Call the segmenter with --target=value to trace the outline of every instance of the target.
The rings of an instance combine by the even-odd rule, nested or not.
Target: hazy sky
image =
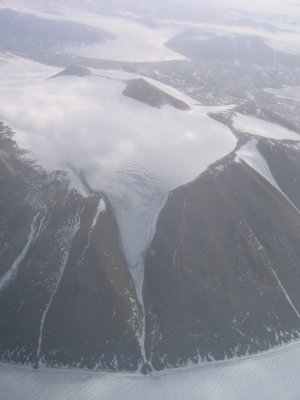
[[[286,1],[282,0],[212,0],[208,1],[200,0],[165,0],[164,3],[174,7],[183,8],[191,7],[194,8],[216,8],[217,10],[221,8],[229,11],[231,9],[238,11],[247,12],[258,14],[262,13],[268,16],[272,15],[293,17],[300,17],[300,0],[290,0]]]
[[[234,8],[255,12],[277,13],[281,15],[290,15],[294,17],[295,13],[300,14],[300,4],[299,0],[292,0],[288,1],[280,0],[227,0],[229,1],[221,0],[211,0],[211,3],[213,3],[226,7],[230,6]],[[190,1],[197,2],[194,0],[187,0]]]
[[[42,6],[52,8],[58,4],[71,7],[75,6],[88,8],[91,7],[100,7],[102,8],[115,6],[129,9],[133,7],[137,9],[141,9],[157,7],[162,8],[174,7],[181,8],[193,7],[200,8],[221,7],[227,9],[234,8],[232,9],[248,11],[256,13],[260,13],[275,14],[285,16],[300,17],[300,0],[290,0],[286,1],[282,0],[209,0],[209,2],[205,0],[166,0],[162,1],[154,0],[97,0],[17,0],[0,0],[0,4],[5,4],[5,6],[12,6],[18,3],[21,5],[34,5],[38,7]]]

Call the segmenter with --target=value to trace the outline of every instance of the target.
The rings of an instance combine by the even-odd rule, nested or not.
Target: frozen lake
[[[294,400],[300,398],[300,342],[295,342],[289,345],[252,357],[222,362],[184,369],[166,371],[149,376],[142,376],[137,374],[115,373],[94,373],[65,370],[56,370],[43,368],[39,370],[0,364],[0,377],[1,399],[6,400],[21,400],[25,399],[38,400],[54,400],[58,399],[71,400],[179,400],[187,399],[192,400],[268,400]]]

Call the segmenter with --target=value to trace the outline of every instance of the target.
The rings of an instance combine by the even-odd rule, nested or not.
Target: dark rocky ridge
[[[135,79],[128,82],[127,87],[123,90],[123,95],[129,97],[153,107],[160,108],[164,105],[168,104],[177,109],[185,111],[190,109],[189,105],[183,101],[155,87],[146,81],[145,79],[139,78],[140,79]]]
[[[166,44],[171,49],[191,59],[200,59],[220,61],[225,62],[247,64],[261,66],[275,65],[280,64],[299,67],[300,63],[300,58],[299,56],[273,50],[269,45],[265,43],[263,39],[258,36],[237,34],[219,36],[206,32],[195,30],[188,30],[170,39]],[[205,36],[198,41],[196,37]]]
[[[91,75],[91,71],[89,68],[77,65],[71,65],[65,69],[52,77],[52,79],[61,76],[71,76],[82,77],[89,76]]]
[[[48,57],[50,53],[58,52],[67,47],[83,44],[89,44],[111,39],[112,35],[95,28],[75,22],[68,21],[42,18],[27,13],[23,13],[8,9],[0,9],[0,51],[8,51],[12,53],[33,58]]]
[[[300,318],[286,298],[287,292],[296,309],[300,311],[300,297],[298,288],[300,284],[300,215],[277,190],[246,164],[235,163],[228,157],[225,167],[208,170],[195,181],[173,191],[159,217],[156,233],[146,257],[144,292],[146,312],[146,346],[147,356],[155,369],[184,365],[190,361],[230,358],[267,349],[300,336]],[[300,207],[300,192],[299,187],[300,174],[299,151],[290,146],[261,140],[259,148],[268,161],[277,181],[290,197],[296,206]],[[275,272],[286,292],[282,288],[275,277]],[[292,179],[286,179],[290,172]]]

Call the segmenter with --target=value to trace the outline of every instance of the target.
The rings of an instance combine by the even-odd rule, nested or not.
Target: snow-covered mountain
[[[97,370],[146,372],[253,355],[300,338],[300,251],[300,157],[299,99],[293,93],[300,84],[299,56],[292,45],[297,30],[286,32],[281,24],[274,33],[269,25],[253,35],[254,25],[235,26],[194,23],[189,20],[172,20],[143,13],[124,13],[116,1],[101,11],[99,2],[74,2],[72,10],[69,2],[59,2],[59,10],[47,9],[48,2],[14,2],[10,9],[4,1],[0,10],[0,146],[0,211],[0,360],[36,366],[55,366]]]

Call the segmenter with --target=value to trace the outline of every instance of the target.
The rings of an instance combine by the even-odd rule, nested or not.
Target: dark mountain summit
[[[79,77],[90,76],[91,74],[91,70],[86,67],[81,66],[77,65],[71,65],[65,69],[54,76],[51,78],[55,78],[61,76],[75,76]]]
[[[164,105],[168,104],[175,108],[185,111],[190,109],[189,105],[183,101],[174,97],[167,93],[152,85],[144,79],[140,78],[129,81],[126,88],[123,92],[123,95],[134,99],[140,101],[153,107],[160,108]]]
[[[296,65],[300,66],[300,60],[299,56],[289,54],[275,50],[266,43],[261,37],[253,35],[233,35],[216,35],[206,32],[195,30],[188,30],[170,39],[166,44],[171,49],[182,54],[191,59],[199,59],[212,60],[222,62],[234,62],[244,64],[263,66],[273,66],[279,64]]]
[[[7,51],[26,56],[30,56],[34,58],[39,58],[45,53],[61,51],[65,46],[102,42],[111,36],[105,32],[76,22],[72,22],[61,19],[52,19],[40,18],[34,15],[27,13],[23,13],[8,9],[0,9],[0,50]]]

